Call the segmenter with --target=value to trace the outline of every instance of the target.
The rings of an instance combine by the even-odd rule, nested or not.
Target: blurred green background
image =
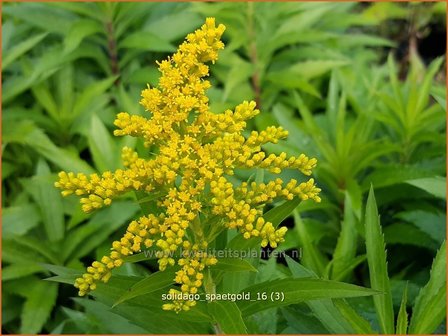
[[[140,92],[147,84],[156,85],[159,75],[155,62],[174,52],[186,34],[197,29],[209,15],[228,26],[223,40],[227,46],[211,69],[212,88],[208,92],[212,111],[221,112],[245,100],[254,99],[262,112],[248,128],[258,130],[270,125],[281,125],[290,132],[288,140],[278,145],[264,147],[269,152],[305,153],[319,159],[314,176],[322,191],[322,204],[302,203],[297,214],[286,222],[290,229],[281,250],[303,249],[301,263],[321,277],[340,280],[368,287],[369,281],[362,222],[364,202],[371,183],[375,189],[387,250],[388,266],[394,305],[398,311],[404,287],[408,281],[408,305],[412,307],[420,287],[428,281],[433,258],[446,237],[446,83],[446,40],[445,3],[145,3],[55,3],[7,3],[2,6],[2,262],[2,328],[4,333],[122,333],[180,332],[163,319],[146,323],[138,320],[130,321],[101,302],[76,297],[76,290],[71,285],[42,280],[55,273],[63,277],[65,268],[82,270],[87,263],[103,255],[114,238],[120,237],[127,223],[140,212],[137,203],[126,197],[90,216],[83,214],[76,198],[63,198],[53,186],[58,170],[91,173],[120,168],[120,148],[125,145],[144,153],[143,145],[131,137],[117,138],[112,136],[114,116],[121,111],[144,115],[138,103]],[[258,333],[330,333],[336,331],[302,304],[279,309],[275,314],[256,315],[250,331]],[[377,323],[371,298],[353,300],[355,309],[376,327]],[[284,260],[265,262],[259,277],[285,273]],[[125,275],[146,275],[151,269],[141,265],[127,264],[119,271]],[[446,333],[443,323],[435,332]],[[237,178],[243,180],[249,177],[242,173]]]

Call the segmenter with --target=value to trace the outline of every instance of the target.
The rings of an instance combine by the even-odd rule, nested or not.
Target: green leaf
[[[330,6],[325,6],[314,8],[310,8],[307,10],[303,10],[283,22],[277,30],[275,37],[276,38],[284,34],[290,34],[294,32],[301,31],[308,28],[312,27],[323,18],[325,14],[329,12],[334,7]]]
[[[138,203],[139,206],[141,210],[142,214],[149,214],[154,212],[157,211],[157,207],[156,200],[160,197],[160,193],[156,192],[151,193],[148,195],[147,191],[143,191],[139,190],[141,191],[136,191],[134,192],[136,196]]]
[[[394,223],[394,224],[387,226],[384,231],[385,240],[387,244],[404,244],[418,246],[424,248],[429,248],[437,251],[438,245],[436,241],[430,238],[430,236],[413,225],[405,223]],[[426,224],[434,225],[428,221]]]
[[[392,41],[382,37],[372,35],[362,34],[351,34],[347,34],[347,35],[343,37],[343,42],[347,46],[353,46],[353,47],[358,45],[376,47],[394,47],[397,45]]]
[[[130,92],[124,88],[124,86],[121,82],[118,90],[118,94],[117,98],[119,105],[122,110],[126,111],[131,114],[138,114],[140,110],[140,105],[137,100],[133,98]],[[143,69],[139,68],[136,72],[138,75],[144,77],[140,86],[149,84],[152,85],[151,78],[155,78],[155,82],[154,87],[158,83],[159,73],[157,68],[151,67],[151,71],[150,72],[151,76]],[[131,79],[128,80],[131,82]]]
[[[45,269],[57,275],[62,276],[71,275],[75,275],[77,276],[82,274],[83,272],[82,270],[78,270],[62,266],[50,264],[42,263],[38,264]]]
[[[315,315],[319,320],[331,333],[338,334],[350,334],[354,332],[353,328],[347,321],[335,305],[331,299],[323,299],[319,300],[315,300],[307,302],[308,305]]]
[[[343,299],[334,299],[333,302],[335,306],[344,317],[350,324],[356,334],[377,334],[373,330],[369,322],[366,320],[359,314]]]
[[[403,334],[403,335],[407,334],[408,319],[408,315],[406,311],[408,286],[406,283],[406,286],[403,292],[403,294],[399,312],[398,315],[396,329],[396,334]]]
[[[409,328],[409,334],[432,334],[445,318],[446,310],[446,242],[444,242],[438,252],[435,258],[431,269],[430,278],[428,282],[420,291],[415,303]]]
[[[408,17],[409,13],[409,8],[407,7],[401,6],[397,3],[391,2],[379,2],[377,3],[373,3],[363,11],[360,14],[361,17],[367,21],[371,22],[373,24],[380,24],[382,21],[394,19],[404,19]]]
[[[252,272],[258,272],[258,270],[246,260],[233,257],[226,257],[222,258],[218,258],[218,263],[212,267],[215,270],[219,270],[229,272],[243,272],[247,271]]]
[[[31,237],[21,236],[23,237],[17,237],[14,239],[3,239],[2,244],[2,261],[10,263],[26,263],[32,260],[36,261],[36,262],[40,261],[44,261],[43,256],[37,253],[33,250],[29,248],[24,248],[22,245],[18,244],[18,240],[27,239]]]
[[[283,71],[274,71],[267,74],[266,79],[277,86],[287,89],[299,89],[304,92],[314,96],[318,98],[322,98],[319,92],[314,85],[313,85],[307,80],[296,75],[292,77],[287,70]]]
[[[280,205],[275,207],[264,214],[263,216],[266,221],[272,223],[274,227],[276,227],[293,212],[294,209],[300,204],[301,200],[298,196],[293,199],[294,200],[286,201]]]
[[[249,239],[245,239],[242,235],[237,233],[226,245],[226,249],[230,251],[247,251],[249,252],[246,256],[245,260],[256,268],[257,268],[259,263],[260,257],[260,247],[261,239],[258,237],[254,237]],[[228,292],[235,293],[248,286],[254,282],[256,276],[255,272],[244,272],[240,273],[232,272],[224,272],[223,281],[223,290],[226,290]],[[257,251],[257,255],[255,256],[250,252]]]
[[[209,331],[211,319],[207,313],[206,303],[199,301],[193,310],[177,314],[172,311],[162,311],[161,306],[167,302],[162,300],[162,295],[167,293],[166,287],[155,292],[131,299],[113,308],[113,312],[118,314],[128,319],[149,332],[158,334],[163,333],[174,333],[179,334],[183,333],[192,334],[205,334]],[[107,284],[99,283],[97,289],[91,293],[97,301],[101,302],[110,307],[126,292],[126,288],[130,288],[143,278],[139,277],[128,277],[116,275],[112,277]]]
[[[403,98],[401,90],[401,86],[397,76],[398,70],[397,72],[396,64],[393,57],[392,53],[391,52],[388,56],[388,67],[390,80],[393,92],[395,102],[397,103],[397,108],[395,112],[397,114],[398,114],[399,119],[404,119],[404,115],[405,111]]]
[[[16,244],[22,247],[26,247],[28,249],[34,251],[38,253],[42,256],[46,258],[47,261],[51,262],[56,264],[60,262],[56,253],[51,249],[49,249],[47,244],[41,240],[31,235],[26,235],[28,236],[16,237],[13,240]]]
[[[16,19],[22,20],[26,23],[44,30],[56,33],[57,34],[65,34],[70,26],[71,22],[77,17],[66,11],[58,8],[53,8],[44,3],[24,3],[19,6],[5,6],[2,12]]]
[[[169,13],[161,17],[154,17],[149,20],[145,29],[162,39],[168,41],[175,41],[183,37],[201,25],[203,22],[202,16],[187,8],[186,8],[180,12]]]
[[[33,94],[35,98],[44,108],[55,122],[60,122],[59,111],[53,96],[47,84],[45,83],[40,83],[31,87]]]
[[[361,255],[359,255],[352,259],[350,263],[347,263],[346,268],[346,269],[341,271],[338,275],[333,277],[332,280],[341,281],[342,281],[352,273],[356,267],[363,263],[367,258],[365,254]]]
[[[67,275],[55,276],[44,279],[44,280],[49,281],[60,283],[68,284],[70,285],[74,285],[76,279],[82,276],[82,272],[81,272],[77,275]]]
[[[227,301],[215,301],[208,303],[208,312],[213,318],[217,329],[215,329],[221,333],[228,334],[247,334],[247,329],[243,320],[241,312],[235,302]]]
[[[64,2],[48,2],[47,5],[61,8],[70,12],[84,16],[90,17],[98,21],[104,21],[106,15],[103,11],[99,11],[96,3],[92,3],[84,2],[80,3]]]
[[[85,112],[96,98],[106,92],[114,83],[119,76],[114,76],[100,81],[96,81],[86,87],[76,99],[75,104],[73,108],[73,115],[77,116]]]
[[[422,82],[419,86],[417,103],[416,106],[416,111],[422,111],[427,104],[428,104],[430,95],[430,91],[432,84],[433,79],[440,67],[444,60],[444,57],[439,57],[433,61],[428,68],[428,69]]]
[[[263,183],[264,179],[265,173],[264,169],[258,168],[256,169],[255,178],[255,182],[258,184]]]
[[[347,192],[350,199],[350,205],[356,216],[359,220],[361,219],[362,207],[362,193],[361,188],[357,181],[353,180],[351,180],[347,182],[346,192]]]
[[[163,288],[167,287],[172,284],[173,284],[175,275],[177,269],[173,268],[170,268],[164,271],[159,271],[152,274],[144,279],[140,281],[135,284],[130,288],[114,303],[113,307],[114,307],[130,299],[147,294],[151,293]]]
[[[37,173],[31,180],[24,182],[25,187],[32,196],[40,208],[45,231],[49,241],[54,242],[63,239],[65,231],[65,225],[62,201],[59,191],[54,186],[54,179],[50,174],[50,170],[45,160],[40,159],[37,164]]]
[[[433,86],[432,91],[431,93],[434,98],[444,110],[446,112],[447,103],[446,98],[446,91],[444,87],[442,86],[438,86],[440,87]],[[444,3],[439,3],[442,4]]]
[[[25,304],[24,304],[21,316],[21,324],[20,333],[25,334],[36,334],[40,332],[43,326],[49,317],[56,302],[58,285],[57,284],[40,281],[35,283],[32,291],[30,291],[26,298]]]
[[[363,179],[362,190],[366,192],[369,188],[370,184],[374,184],[377,189],[383,187],[405,182],[411,180],[415,180],[425,178],[429,178],[434,176],[434,172],[429,169],[415,165],[389,165],[387,166],[379,167],[375,169],[372,173]]]
[[[5,52],[2,62],[2,72],[19,57],[24,54],[31,49],[37,44],[43,40],[49,33],[43,33],[38,35],[31,37],[13,47]]]
[[[320,251],[312,241],[307,228],[303,222],[297,210],[294,210],[294,221],[296,230],[297,230],[301,245],[303,249],[302,263],[307,267],[313,270],[317,275],[322,276],[325,272],[326,266],[328,263],[326,256]]]
[[[391,292],[389,279],[387,269],[386,253],[385,249],[384,238],[381,229],[373,188],[371,186],[367,202],[365,217],[365,231],[367,257],[370,275],[371,288],[382,292],[382,294],[373,297],[378,319],[382,333],[389,334],[394,334],[394,316]]]
[[[2,52],[4,53],[9,49],[10,41],[11,43],[11,38],[16,35],[17,31],[17,30],[13,21],[11,20],[4,20],[2,23],[2,43],[1,41],[2,47]]]
[[[352,262],[356,255],[357,243],[356,218],[353,210],[350,195],[346,190],[345,194],[344,209],[344,218],[341,224],[341,230],[339,236],[333,255],[331,279],[345,280],[340,276]]]
[[[104,32],[104,30],[101,25],[97,22],[92,20],[76,20],[72,25],[69,31],[64,40],[64,53],[68,53],[76,49],[79,45],[85,38],[89,36],[97,33]]]
[[[108,171],[115,170],[118,166],[117,149],[108,129],[104,125],[102,121],[94,114],[92,116],[89,135],[88,138],[89,148],[92,154],[95,165],[99,171]]]
[[[42,272],[43,268],[38,264],[36,263],[31,262],[27,263],[13,264],[8,266],[4,266],[2,272],[2,281],[5,281],[12,280],[30,275],[35,273]]]
[[[327,329],[333,333],[353,333],[354,331],[360,333],[368,333],[371,329],[369,323],[366,321],[347,304],[341,299],[336,299],[332,300],[326,299],[321,300],[315,300],[307,302],[307,304],[316,316]],[[300,278],[304,278],[308,277],[317,278],[317,275],[312,271],[306,268],[288,256],[286,256],[286,260],[288,267],[291,271],[292,275]]]
[[[286,256],[286,260],[289,270],[290,268],[291,274],[295,277],[304,278],[308,277],[317,278],[317,276],[312,270],[308,269],[287,255]]]
[[[14,124],[11,129],[4,124],[3,142],[17,142],[27,145],[44,157],[62,169],[67,171],[82,172],[88,174],[95,172],[87,163],[71,152],[67,150],[57,147],[41,129],[37,127],[31,122],[25,121]]]
[[[3,238],[8,238],[14,235],[20,236],[25,234],[31,229],[37,226],[40,220],[40,215],[37,207],[31,203],[12,207],[3,208],[2,213],[2,228]]]
[[[287,70],[291,74],[288,76],[294,75],[306,80],[308,80],[322,75],[336,68],[350,64],[346,61],[336,60],[310,60],[308,61],[296,63]]]
[[[224,92],[222,96],[222,101],[226,101],[231,93],[242,83],[244,83],[250,78],[254,71],[253,65],[249,62],[245,61],[239,57],[234,56],[229,60],[230,66],[228,70],[227,77],[224,82],[225,86]]]
[[[86,315],[90,318],[94,317],[97,322],[103,326],[102,330],[112,334],[143,334],[147,333],[145,330],[137,326],[130,320],[121,316],[110,310],[110,307],[98,301],[78,298],[75,298],[74,301],[86,309]]]
[[[311,300],[352,297],[367,296],[378,294],[379,292],[374,290],[350,284],[327,280],[311,279],[284,278],[260,283],[246,288],[242,291],[245,293],[250,293],[251,300],[244,300],[237,302],[244,316],[248,316],[260,311],[270,308],[284,306]],[[259,294],[266,293],[268,299],[264,300],[257,300]],[[281,294],[279,300],[276,300],[277,294]]]
[[[132,255],[126,256],[123,258],[124,262],[131,263],[136,263],[141,261],[153,259],[157,259],[156,256],[156,252],[158,251],[158,247],[152,247],[150,248],[143,251],[143,252]]]
[[[442,199],[446,199],[446,178],[437,176],[436,177],[432,177],[409,180],[405,182],[409,184],[419,188],[437,197]]]
[[[280,309],[282,317],[285,318],[288,327],[280,332],[283,334],[329,334],[329,332],[312,313],[308,312],[305,307],[295,306],[288,307],[284,307]],[[278,332],[277,330],[272,333]]]
[[[160,38],[152,33],[147,31],[139,31],[141,32],[136,32],[129,35],[119,44],[119,48],[124,48],[139,49],[147,51],[168,52],[172,52],[176,50],[174,46],[165,40]]]
[[[138,211],[138,207],[134,202],[128,201],[114,201],[109,207],[104,208],[97,212],[95,214],[87,224],[77,227],[68,234],[61,252],[62,257],[64,261],[81,258],[89,253],[99,245],[109,238],[111,233],[115,232],[118,228],[127,223],[128,220]]]
[[[446,235],[446,215],[440,212],[436,213],[428,211],[418,210],[407,211],[398,213],[396,217],[411,223],[438,243],[436,249],[442,244],[445,239]],[[422,241],[429,242],[423,238]],[[414,243],[418,245],[418,241]]]

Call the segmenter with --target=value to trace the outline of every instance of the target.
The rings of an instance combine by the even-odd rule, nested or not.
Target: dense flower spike
[[[266,155],[262,148],[264,144],[275,143],[287,137],[288,133],[284,128],[271,126],[260,132],[252,131],[246,139],[242,134],[247,121],[259,113],[255,103],[245,101],[233,110],[218,114],[210,112],[205,92],[211,85],[205,78],[209,73],[209,67],[204,63],[218,60],[218,51],[225,46],[220,39],[225,29],[223,25],[216,27],[214,18],[208,18],[201,28],[188,36],[174,55],[158,64],[161,75],[158,87],[148,87],[142,91],[141,105],[149,112],[148,117],[130,115],[124,112],[117,114],[115,136],[129,135],[141,138],[154,154],[149,158],[141,158],[130,148],[123,148],[122,157],[125,168],[115,171],[89,175],[60,172],[56,187],[61,188],[63,196],[74,194],[81,196],[82,209],[87,212],[109,205],[113,199],[131,190],[143,191],[157,196],[158,213],[150,214],[130,223],[124,236],[118,241],[113,242],[110,254],[93,263],[75,284],[81,296],[95,289],[98,281],[107,282],[113,269],[122,265],[126,256],[139,252],[144,248],[156,248],[160,271],[176,264],[180,267],[174,279],[180,288],[170,290],[170,294],[197,294],[203,284],[204,269],[217,263],[217,259],[206,252],[207,246],[221,230],[237,228],[245,238],[259,237],[262,246],[276,247],[282,241],[287,229],[283,227],[277,229],[263,218],[263,206],[280,198],[288,200],[298,197],[302,200],[312,199],[318,203],[320,189],[315,186],[313,179],[300,183],[293,179],[285,184],[281,178],[265,183],[246,183],[236,186],[227,178],[238,168],[260,168],[278,174],[284,169],[293,169],[309,176],[316,163],[316,159],[311,159],[302,154],[295,157],[287,157],[286,153]],[[194,301],[177,299],[163,305],[163,309],[179,311],[186,310],[195,305]],[[210,224],[209,218],[221,219]],[[180,258],[175,255],[181,251]]]

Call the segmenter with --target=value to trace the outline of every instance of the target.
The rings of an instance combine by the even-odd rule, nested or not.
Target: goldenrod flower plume
[[[214,18],[207,18],[204,25],[186,38],[175,54],[158,64],[161,75],[158,87],[148,87],[142,91],[141,104],[148,113],[147,117],[131,115],[124,112],[118,114],[114,124],[119,128],[113,132],[117,136],[128,135],[141,138],[154,154],[142,159],[130,148],[123,148],[122,155],[124,168],[111,172],[89,175],[61,172],[55,185],[62,190],[63,197],[72,194],[81,196],[82,210],[89,212],[111,204],[114,198],[132,190],[159,194],[158,210],[130,223],[123,237],[118,241],[113,242],[110,254],[93,263],[75,284],[81,296],[95,289],[98,281],[107,282],[111,275],[111,270],[122,265],[124,257],[150,247],[158,249],[158,263],[161,271],[176,264],[181,267],[174,280],[179,286],[180,292],[195,294],[201,288],[204,269],[217,263],[215,256],[204,253],[190,253],[204,251],[219,231],[228,228],[238,229],[245,238],[260,237],[262,246],[276,247],[282,241],[286,231],[285,227],[277,229],[263,218],[262,206],[280,198],[288,200],[298,197],[304,200],[311,199],[319,203],[319,190],[312,179],[302,183],[292,180],[285,183],[279,178],[266,184],[252,182],[235,186],[228,178],[236,168],[261,168],[277,174],[284,169],[295,169],[309,176],[317,161],[301,154],[296,157],[287,157],[286,153],[266,155],[262,148],[265,143],[275,143],[287,137],[288,132],[281,127],[270,127],[260,132],[252,131],[246,139],[242,134],[247,121],[259,113],[255,103],[245,101],[233,109],[217,115],[211,112],[205,92],[212,85],[205,79],[209,74],[209,68],[205,63],[214,63],[218,58],[218,51],[224,47],[221,37],[226,27],[221,24],[216,27]],[[176,311],[187,310],[194,305],[194,301],[176,300],[162,307]],[[204,230],[210,218],[219,218],[214,224],[213,230]],[[173,259],[173,252],[184,251],[184,256],[177,260]],[[169,293],[178,293],[175,288]]]

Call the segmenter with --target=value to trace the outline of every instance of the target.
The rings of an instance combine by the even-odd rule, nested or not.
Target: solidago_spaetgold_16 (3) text
[[[246,121],[256,116],[259,112],[254,101],[244,101],[233,109],[218,114],[210,111],[206,90],[212,86],[206,78],[209,74],[209,64],[217,62],[219,50],[225,48],[221,38],[225,30],[223,23],[216,26],[214,18],[207,18],[201,28],[189,34],[173,55],[167,59],[157,63],[161,75],[157,87],[146,87],[141,94],[141,103],[149,116],[131,115],[124,112],[118,114],[114,123],[117,128],[114,132],[115,136],[131,136],[141,138],[148,149],[148,157],[140,157],[133,149],[125,147],[121,150],[124,168],[88,176],[82,173],[60,172],[55,186],[61,189],[63,197],[73,194],[81,197],[80,201],[83,211],[88,212],[110,205],[113,199],[131,191],[137,191],[157,196],[155,211],[130,222],[122,238],[112,243],[110,253],[90,265],[82,276],[74,281],[81,297],[95,289],[98,282],[106,282],[110,279],[112,270],[122,265],[125,257],[142,251],[147,248],[155,248],[160,272],[170,267],[179,267],[173,280],[176,286],[168,291],[174,297],[178,294],[196,294],[202,290],[205,270],[219,262],[214,255],[207,252],[207,248],[221,231],[235,228],[246,239],[260,239],[262,247],[276,248],[284,239],[287,227],[275,228],[272,223],[263,219],[263,206],[281,198],[288,200],[298,197],[302,200],[313,200],[320,203],[319,190],[312,178],[300,183],[294,179],[287,181],[278,178],[267,183],[255,182],[242,182],[238,184],[230,178],[236,169],[265,169],[277,175],[284,169],[294,169],[309,177],[318,160],[302,154],[288,158],[286,153],[266,155],[262,148],[264,144],[275,143],[287,137],[288,132],[281,127],[271,126],[260,132],[253,131],[244,136]],[[193,300],[176,299],[162,305],[163,309],[176,311],[189,310],[197,303]],[[181,254],[176,259],[174,253],[181,250]]]

